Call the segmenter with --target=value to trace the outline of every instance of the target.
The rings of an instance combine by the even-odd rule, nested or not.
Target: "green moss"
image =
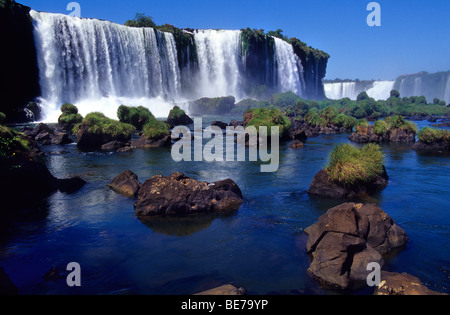
[[[96,112],[87,115],[84,119],[82,123],[88,127],[88,132],[96,135],[106,134],[110,135],[115,138],[117,137],[122,138],[130,138],[132,133],[135,131],[135,127],[133,125],[121,122],[107,118],[104,114]]]
[[[383,163],[384,161],[384,155],[378,145],[374,144],[369,144],[361,148],[358,148],[350,144],[341,144],[334,148],[329,157],[329,162],[327,166],[326,171],[330,180],[345,186],[349,186],[357,184],[370,182],[383,173],[384,169]]]
[[[373,130],[375,134],[380,135],[382,135],[386,134],[389,130],[389,125],[383,120],[379,120],[380,121],[376,121],[374,124]]]
[[[0,124],[4,123],[6,119],[6,115],[2,112],[0,112]]]
[[[21,134],[5,126],[0,125],[0,158],[4,158],[9,159],[14,158],[15,154],[15,151],[19,150],[24,151],[30,151],[30,147],[31,145],[28,139]]]
[[[180,108],[179,106],[175,106],[170,112],[168,117],[169,119],[173,119],[175,120],[180,118],[186,115],[185,111]]]

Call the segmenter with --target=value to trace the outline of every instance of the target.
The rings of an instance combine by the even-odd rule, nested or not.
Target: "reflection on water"
[[[79,174],[88,182],[80,191],[72,195],[56,193],[46,200],[44,215],[18,221],[0,238],[0,265],[7,272],[23,294],[191,294],[225,283],[232,283],[244,287],[251,294],[336,294],[336,292],[322,289],[305,273],[310,263],[306,250],[304,229],[312,224],[328,209],[344,201],[312,198],[306,193],[315,174],[326,165],[328,155],[336,144],[348,142],[348,135],[337,134],[310,138],[303,149],[291,150],[288,143],[281,145],[279,171],[275,173],[260,173],[260,162],[202,163],[172,161],[169,149],[136,150],[127,153],[109,154],[79,152],[75,146],[64,147],[68,154],[48,155],[48,165],[54,175],[61,178]],[[362,202],[377,202],[408,234],[411,240],[405,249],[389,258],[385,269],[398,272],[407,272],[418,277],[433,289],[449,293],[450,248],[450,217],[448,209],[450,158],[449,154],[432,154],[410,150],[410,145],[382,145],[386,158],[386,167],[390,178],[388,188]],[[136,173],[141,183],[155,175],[168,175],[179,171],[198,180],[211,182],[228,178],[233,179],[242,190],[245,200],[238,212],[231,216],[202,216],[182,218],[138,219],[134,213],[133,200],[114,193],[106,185],[117,175],[128,169]],[[83,286],[75,291],[67,288],[65,281],[45,282],[42,277],[53,267],[63,270],[73,260],[82,266]],[[43,149],[53,153],[62,149],[51,146]],[[204,119],[205,125],[217,118]]]

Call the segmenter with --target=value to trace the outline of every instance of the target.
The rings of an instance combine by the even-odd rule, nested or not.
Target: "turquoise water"
[[[80,153],[74,145],[65,147],[67,154],[48,155],[48,166],[56,177],[80,175],[89,183],[73,196],[57,193],[48,198],[44,215],[30,219],[18,221],[12,231],[0,239],[0,264],[18,287],[20,294],[191,294],[227,283],[243,287],[251,294],[334,294],[338,292],[324,290],[305,273],[310,263],[305,247],[306,237],[303,231],[329,209],[343,201],[310,198],[306,192],[315,174],[326,165],[328,154],[336,144],[349,141],[347,135],[325,135],[308,139],[304,149],[291,150],[286,142],[280,149],[280,167],[277,173],[260,173],[260,163],[252,162],[211,163],[201,162],[172,162],[170,149],[135,150],[128,153]],[[406,145],[385,145],[386,165],[390,180],[388,188],[365,202],[377,202],[408,234],[410,241],[405,249],[394,255],[387,261],[386,270],[409,273],[418,277],[432,289],[450,293],[450,252],[449,248],[450,220],[448,201],[449,194],[450,154],[426,154],[413,151]],[[179,171],[198,180],[213,181],[231,178],[241,187],[245,200],[238,213],[227,217],[205,216],[187,219],[141,222],[134,214],[133,201],[111,191],[106,186],[115,176],[128,168],[138,175],[141,182],[157,174],[167,175]],[[69,273],[64,270],[69,262],[77,262],[81,265],[82,287],[68,288],[64,277]],[[45,282],[43,276],[54,265],[61,270],[62,278],[56,282]],[[46,152],[61,151],[61,147],[45,147]]]

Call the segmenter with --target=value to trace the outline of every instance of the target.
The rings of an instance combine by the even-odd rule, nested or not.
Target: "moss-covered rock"
[[[136,107],[132,107],[121,105],[118,109],[117,115],[120,121],[120,122],[133,125],[137,130],[142,130],[145,124],[155,119],[154,115],[150,111],[149,109],[142,106]]]
[[[192,119],[186,114],[184,110],[177,106],[175,106],[170,112],[167,120],[166,123],[172,128],[179,125],[186,126],[190,125],[194,123]]]
[[[62,113],[58,119],[58,128],[61,130],[68,131],[72,131],[73,127],[78,124],[79,124],[83,121],[83,117],[78,113],[78,108],[71,104],[67,103],[63,105],[62,105],[61,109]]]
[[[271,127],[279,127],[279,137],[285,139],[289,138],[289,131],[292,125],[291,121],[287,116],[283,115],[279,108],[259,108],[257,109],[251,109],[246,112],[244,116],[244,122],[246,127],[252,126],[259,130],[259,127],[263,126],[267,127],[267,132],[269,137],[271,134]]]
[[[192,115],[196,115],[200,116],[205,115],[221,115],[230,114],[235,106],[235,97],[231,96],[226,97],[210,98],[203,98],[189,104],[189,110]]]
[[[75,126],[74,129],[77,135],[78,147],[82,149],[93,150],[100,149],[102,145],[116,140],[117,141],[126,142],[130,141],[132,133],[137,129],[132,125],[107,118],[103,113],[91,113],[86,116],[81,124]]]

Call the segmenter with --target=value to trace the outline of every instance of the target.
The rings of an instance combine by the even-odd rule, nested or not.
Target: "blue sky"
[[[394,79],[399,75],[423,71],[434,72],[450,70],[450,0],[377,0],[381,7],[381,27],[369,27],[365,21],[369,13],[366,9],[369,0],[202,0],[183,1],[179,0],[129,0],[125,1],[109,0],[76,0],[81,6],[81,17],[105,19],[122,24],[139,12],[152,16],[157,24],[169,23],[179,27],[222,29],[239,29],[248,27],[269,30],[283,29],[286,36],[298,38],[315,48],[328,52],[332,57],[329,62],[327,78],[374,79]],[[36,10],[59,13],[70,13],[65,9],[70,0],[17,0],[18,2],[29,6]]]

